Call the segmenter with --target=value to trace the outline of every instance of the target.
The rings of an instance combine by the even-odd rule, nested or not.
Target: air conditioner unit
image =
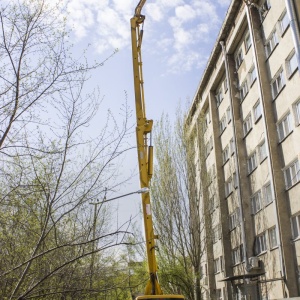
[[[259,260],[258,257],[250,257],[249,260],[249,264],[251,269],[258,269],[260,268],[259,264]]]

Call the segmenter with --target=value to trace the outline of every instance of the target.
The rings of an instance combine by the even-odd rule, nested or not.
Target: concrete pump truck
[[[146,118],[144,96],[143,79],[142,64],[141,49],[143,33],[143,27],[145,16],[140,13],[146,0],[140,0],[135,10],[135,14],[131,19],[132,57],[133,61],[134,89],[135,93],[136,119],[137,124],[136,128],[136,132],[138,159],[140,182],[141,189],[148,190],[153,171],[153,147],[151,144],[151,136],[153,121]],[[150,202],[150,196],[148,192],[146,193],[142,193],[142,209],[143,213],[147,255],[149,275],[149,279],[146,286],[145,291],[143,296],[138,296],[135,300],[147,300],[162,299],[166,300],[177,299],[184,299],[183,295],[163,295],[157,276],[156,249],[155,241],[158,237],[154,234],[153,225]],[[148,134],[150,137],[150,142],[148,146]]]

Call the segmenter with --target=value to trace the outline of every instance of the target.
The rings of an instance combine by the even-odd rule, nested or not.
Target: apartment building
[[[195,144],[205,144],[205,156],[196,160],[205,159],[205,170],[199,170],[199,183],[201,187],[201,172],[207,172],[211,177],[209,187],[203,187],[203,196],[199,214],[209,214],[209,218],[204,218],[207,238],[201,267],[202,273],[201,285],[204,299],[278,299],[300,296],[300,88],[300,41],[299,26],[300,0],[280,0],[248,1],[248,5],[241,0],[233,0],[231,4],[199,85],[189,112],[188,124],[193,131],[196,127],[200,118],[204,120],[205,128],[204,136],[197,136]],[[195,156],[199,155],[200,151],[195,151]]]

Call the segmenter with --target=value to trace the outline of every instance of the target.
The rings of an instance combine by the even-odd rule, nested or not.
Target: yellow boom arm
[[[146,0],[141,0],[136,8],[134,17],[131,20],[132,53],[133,62],[134,84],[135,95],[136,115],[137,124],[136,131],[138,158],[140,182],[141,188],[147,187],[148,189],[151,180],[153,164],[153,148],[150,144],[148,147],[148,134],[151,134],[153,122],[154,121],[146,119],[145,110],[144,95],[143,82],[142,65],[141,48],[143,31],[140,28],[143,24],[145,17],[141,14],[141,10]],[[150,278],[145,290],[145,295],[161,295],[162,293],[160,286],[157,279],[157,266],[155,252],[156,248],[155,241],[156,236],[154,236],[149,193],[144,193],[142,196],[142,206],[144,219],[144,223],[148,264]]]
[[[141,188],[149,188],[153,170],[153,148],[151,144],[151,134],[153,123],[153,121],[146,118],[145,110],[143,82],[142,63],[141,48],[143,32],[142,26],[143,27],[145,16],[141,14],[142,8],[146,1],[147,0],[140,0],[135,10],[135,14],[131,21],[132,54],[133,62],[134,85],[135,95],[136,117],[137,122],[136,133],[140,183]],[[161,288],[159,284],[157,276],[156,250],[155,239],[158,237],[154,234],[149,193],[142,193],[142,207],[143,211],[146,246],[149,274],[149,280],[145,289],[145,296],[138,297],[137,300],[142,299],[184,299],[183,296],[177,295],[163,295]],[[150,135],[150,145],[148,145],[148,135]],[[152,296],[148,297],[147,295],[162,295],[162,296]]]

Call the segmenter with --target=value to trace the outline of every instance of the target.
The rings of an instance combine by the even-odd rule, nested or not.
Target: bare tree
[[[167,116],[162,116],[161,120],[155,133],[156,163],[154,175],[151,186],[151,190],[153,198],[153,210],[156,230],[159,236],[159,246],[158,257],[160,273],[160,278],[162,285],[168,292],[183,293],[187,299],[201,299],[201,287],[200,280],[202,276],[201,261],[207,239],[210,232],[201,216],[209,215],[207,206],[202,203],[208,203],[208,194],[209,176],[205,166],[205,146],[200,129],[204,127],[202,118],[191,132],[186,126],[186,114],[179,109],[174,124],[170,122]],[[198,181],[200,172],[203,182]],[[200,210],[208,212],[200,215]]]
[[[30,1],[22,0],[1,4],[0,15],[1,28],[0,39],[0,90],[1,100],[0,133],[0,255],[0,299],[59,299],[89,299],[90,295],[114,287],[110,286],[90,285],[91,271],[91,255],[95,252],[97,260],[95,282],[105,282],[104,266],[100,261],[107,261],[109,256],[106,250],[122,244],[127,244],[124,238],[129,234],[129,226],[116,226],[110,222],[111,214],[106,204],[100,205],[96,224],[93,218],[93,209],[89,203],[101,198],[105,189],[109,192],[115,190],[129,178],[120,178],[119,167],[124,154],[132,148],[126,141],[132,130],[130,123],[131,112],[126,103],[121,110],[122,122],[117,121],[110,111],[102,115],[103,125],[93,137],[87,129],[96,113],[102,100],[98,92],[86,93],[85,84],[92,72],[104,63],[89,65],[84,56],[79,59],[72,59],[71,47],[68,43],[63,8],[48,1],[34,0]]]

